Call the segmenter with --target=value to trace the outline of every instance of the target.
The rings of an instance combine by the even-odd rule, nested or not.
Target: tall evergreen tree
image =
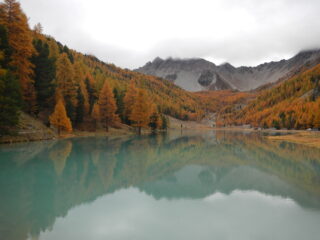
[[[10,67],[9,65],[12,52],[12,48],[10,46],[8,41],[7,30],[5,26],[4,25],[0,25],[0,64],[1,69],[9,69]]]
[[[77,102],[76,113],[76,117],[75,121],[76,125],[78,125],[82,123],[83,122],[85,110],[84,105],[84,98],[80,88],[79,86],[77,93]]]
[[[118,115],[123,122],[125,121],[124,110],[124,95],[125,95],[123,91],[119,90],[116,88],[115,87],[113,91],[116,102],[117,108],[116,114]]]
[[[63,46],[62,52],[67,54],[67,55],[69,59],[72,64],[74,63],[74,58],[71,52],[67,46],[65,46],[67,45]]]
[[[19,110],[21,106],[21,98],[20,85],[18,80],[16,76],[11,73],[9,64],[10,60],[11,52],[12,52],[8,42],[7,33],[6,28],[2,25],[0,25],[0,135],[5,134],[11,133],[10,129],[14,127],[18,124],[19,120]]]
[[[18,124],[19,120],[19,111],[21,103],[21,96],[19,84],[18,80],[9,70],[4,73],[0,74],[0,135],[5,134],[9,134],[11,133],[10,129]]]
[[[83,67],[79,61],[76,61],[74,64],[74,74],[75,76],[74,81],[76,85],[77,83],[79,90],[78,88],[77,98],[79,98],[79,93],[83,99],[82,106],[84,108],[83,111],[83,115],[89,113],[89,99],[88,94],[85,83],[84,84],[85,76],[83,68]],[[78,104],[79,106],[79,103]]]
[[[43,41],[39,39],[34,40],[34,46],[38,54],[34,54],[31,59],[32,62],[35,67],[34,71],[35,87],[37,94],[37,103],[40,111],[44,109],[50,108],[54,107],[50,104],[53,102],[53,97],[55,89],[54,81],[55,75],[55,60],[49,57],[49,47],[47,43],[43,43]]]
[[[98,98],[98,95],[96,90],[94,86],[94,82],[93,78],[89,73],[86,77],[85,82],[88,94],[89,107],[89,111],[91,114],[94,105]]]

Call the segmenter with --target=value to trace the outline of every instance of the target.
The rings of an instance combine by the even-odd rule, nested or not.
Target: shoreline
[[[267,140],[268,139],[271,141],[284,141],[293,143],[300,144],[307,146],[318,148],[320,148],[320,132],[315,132],[303,131],[301,132],[297,132],[293,134],[284,135],[280,136],[267,136]]]
[[[248,132],[275,133],[284,133],[279,136],[265,136],[265,138],[271,141],[283,141],[300,144],[320,148],[320,131],[297,130],[293,130],[259,129],[250,128],[232,127],[211,127],[207,125],[195,122],[193,122],[191,126],[191,122],[184,122],[184,126],[181,130],[180,125],[181,121],[177,122],[168,128],[168,131],[185,130],[191,130],[199,131],[197,130],[208,131],[225,131]],[[124,128],[117,129],[115,128],[110,128],[109,133],[101,129],[97,131],[93,132],[87,131],[81,131],[77,130],[72,133],[66,133],[59,136],[50,129],[50,133],[43,131],[30,134],[22,134],[14,136],[6,136],[0,137],[0,144],[10,144],[26,142],[31,142],[53,140],[57,140],[74,138],[85,137],[94,137],[101,136],[112,137],[131,136],[137,134],[132,129]],[[148,130],[144,130],[141,135],[149,134],[152,132]]]

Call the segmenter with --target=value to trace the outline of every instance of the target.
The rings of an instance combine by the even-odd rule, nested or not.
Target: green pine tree
[[[12,129],[18,124],[19,120],[19,110],[21,106],[22,102],[19,80],[16,76],[11,73],[12,67],[9,67],[10,58],[11,56],[12,50],[8,43],[7,32],[6,28],[2,25],[0,25],[0,135],[13,133]]]
[[[44,43],[39,39],[34,41],[34,46],[37,52],[38,53],[32,56],[31,60],[35,67],[34,72],[35,88],[37,92],[37,103],[40,111],[44,109],[51,108],[55,107],[51,104],[54,102],[53,99],[55,88],[53,81],[55,77],[55,60],[49,57],[50,52],[49,51],[49,47],[47,43]]]
[[[125,121],[124,110],[124,103],[123,99],[124,99],[125,92],[117,89],[118,88],[114,88],[113,92],[116,101],[117,109],[116,113],[120,118],[123,123]]]
[[[13,133],[11,129],[17,125],[19,121],[19,110],[21,106],[21,95],[19,82],[17,78],[8,70],[7,70],[5,74],[0,74],[0,135]]]
[[[75,124],[77,125],[82,123],[84,118],[84,98],[82,92],[81,94],[81,90],[79,86],[77,93],[77,100],[76,115]]]

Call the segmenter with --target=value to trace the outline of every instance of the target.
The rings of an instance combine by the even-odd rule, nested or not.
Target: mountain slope
[[[92,56],[83,55],[77,52],[78,59],[87,67],[87,71],[93,76],[95,83],[95,88],[99,92],[105,80],[110,81],[110,85],[122,96],[125,94],[129,86],[131,79],[135,82],[137,87],[146,90],[153,103],[155,103],[161,112],[179,119],[186,119],[195,120],[201,118],[203,112],[196,96],[182,89],[171,82],[160,78],[143,74],[120,68],[110,64],[105,63]],[[122,106],[118,106],[119,109]]]
[[[177,85],[189,91],[199,91],[207,89],[213,89],[211,90],[222,89],[232,89],[233,87],[217,73],[217,66],[210,62],[203,59],[175,59],[169,58],[165,60],[160,58],[156,58],[153,62],[149,62],[144,66],[135,70],[145,74],[157,76],[171,81]]]
[[[218,66],[210,62],[203,59],[175,59],[169,58],[165,60],[158,58],[135,70],[139,72],[164,78],[173,82],[177,85],[189,91],[214,90],[235,89],[243,91],[252,90],[268,83],[273,83],[282,78],[287,78],[291,76],[302,68],[308,68],[317,64],[320,63],[320,50],[311,50],[298,53],[297,55],[288,60],[283,60],[276,62],[272,62],[261,64],[255,67],[235,67],[228,63],[223,64]]]
[[[246,124],[250,124],[256,127],[268,127],[296,129],[320,128],[320,63],[314,67],[283,82],[278,83],[274,88],[261,91],[255,99],[243,109],[231,111],[229,106],[221,110],[220,115],[221,125]]]

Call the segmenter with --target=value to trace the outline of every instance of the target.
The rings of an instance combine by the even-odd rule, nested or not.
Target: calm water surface
[[[70,139],[65,140],[0,146],[0,240],[24,240],[28,239],[53,240],[83,240],[128,239],[132,240],[197,239],[278,240],[319,240],[320,232],[320,150],[313,148],[281,142],[271,142],[256,134],[217,132],[188,132],[162,135],[109,139],[105,137]]]

